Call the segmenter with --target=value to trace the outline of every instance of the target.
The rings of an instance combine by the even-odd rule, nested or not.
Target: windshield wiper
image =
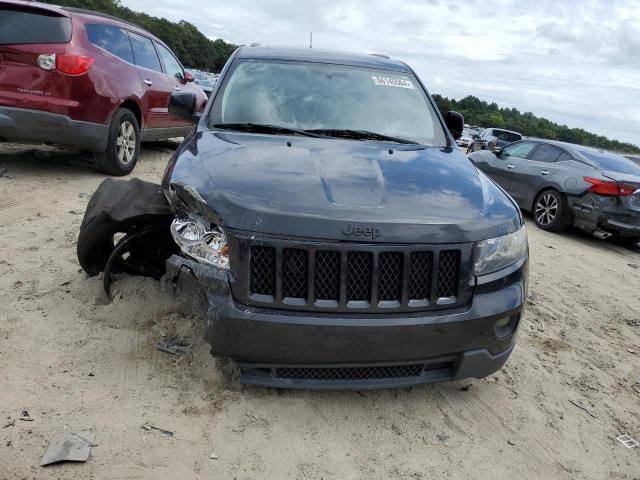
[[[417,142],[406,139],[392,136],[369,131],[363,130],[339,129],[313,129],[304,131],[328,136],[358,140],[373,140],[388,141],[405,144],[420,144]]]
[[[276,134],[274,135],[283,134],[285,135],[290,134],[296,134],[310,137],[323,138],[323,135],[317,134],[309,131],[274,125],[266,124],[244,123],[217,123],[212,126],[215,128],[227,129],[253,133]]]

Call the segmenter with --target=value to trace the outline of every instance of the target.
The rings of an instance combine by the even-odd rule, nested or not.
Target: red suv
[[[132,24],[110,16],[90,11],[59,7],[33,2],[0,0],[0,140],[29,143],[47,142],[94,152],[98,168],[111,175],[126,175],[134,168],[142,141],[182,136],[194,127],[186,121],[170,116],[168,106],[171,93],[178,90],[193,91],[200,109],[208,98],[166,45],[150,33]]]

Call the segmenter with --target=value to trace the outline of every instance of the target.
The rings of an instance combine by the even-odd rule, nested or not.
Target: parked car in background
[[[135,25],[110,16],[90,11],[31,2],[0,0],[0,139],[21,143],[51,143],[94,152],[97,165],[102,171],[114,175],[125,175],[134,169],[142,140],[154,140],[185,135],[193,128],[187,121],[170,116],[168,106],[171,93],[180,90],[192,92],[198,108],[206,103],[206,96],[168,47],[159,39]]]
[[[474,135],[469,130],[465,128],[462,133],[461,137],[456,140],[457,145],[461,147],[468,147],[472,144],[473,140],[472,136]]]
[[[210,97],[212,93],[217,80],[217,75],[215,74],[191,69],[193,70],[189,70],[193,73],[195,83],[202,88],[202,90],[206,93],[207,97]]]
[[[469,148],[467,153],[480,150],[492,150],[497,147],[503,147],[507,144],[521,140],[522,136],[520,133],[498,128],[485,128],[474,140]]]
[[[512,196],[522,209],[532,212],[534,220],[540,228],[551,231],[560,231],[570,225],[574,225],[601,238],[617,235],[628,239],[635,243],[640,241],[640,166],[631,160],[615,154],[583,146],[547,140],[524,140],[493,151],[480,151],[469,154],[468,158]]]

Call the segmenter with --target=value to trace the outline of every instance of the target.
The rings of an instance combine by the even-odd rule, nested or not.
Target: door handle
[[[508,164],[507,167],[509,169],[514,169],[515,167],[516,166],[512,164]]]
[[[542,170],[540,171],[541,175],[548,175],[551,173],[547,170]]]
[[[148,86],[150,86],[154,83],[151,80],[147,79],[146,78],[143,82]]]
[[[172,88],[176,91],[180,91],[181,89],[180,87],[176,86],[175,86]]]

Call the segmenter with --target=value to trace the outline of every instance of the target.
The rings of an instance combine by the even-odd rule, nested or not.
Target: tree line
[[[219,39],[212,41],[200,32],[195,25],[185,21],[175,22],[134,11],[122,5],[119,0],[44,0],[57,5],[83,8],[109,14],[136,24],[149,31],[165,42],[176,54],[184,65],[195,68],[218,73],[237,46]],[[530,112],[522,113],[514,108],[501,108],[495,103],[489,103],[470,95],[457,101],[434,93],[433,98],[442,114],[454,109],[464,115],[466,123],[486,127],[504,128],[516,131],[528,136],[557,140],[616,151],[622,153],[640,153],[640,149],[637,145],[621,142],[577,128],[571,128],[534,115]]]
[[[545,118],[538,117],[530,112],[522,113],[515,108],[501,108],[495,103],[489,103],[481,100],[474,96],[467,96],[460,100],[450,99],[437,94],[432,96],[442,114],[452,110],[457,111],[463,115],[467,124],[488,127],[504,128],[515,131],[527,136],[561,141],[588,146],[624,153],[640,153],[640,148],[636,145],[609,139],[604,136],[595,134],[579,128],[573,128],[553,122]]]
[[[212,72],[219,72],[237,46],[219,39],[212,41],[199,31],[196,26],[186,21],[172,22],[164,18],[154,17],[144,13],[134,11],[122,5],[119,0],[43,0],[47,3],[64,6],[86,9],[108,14],[136,24],[152,33],[168,45],[185,66]]]

